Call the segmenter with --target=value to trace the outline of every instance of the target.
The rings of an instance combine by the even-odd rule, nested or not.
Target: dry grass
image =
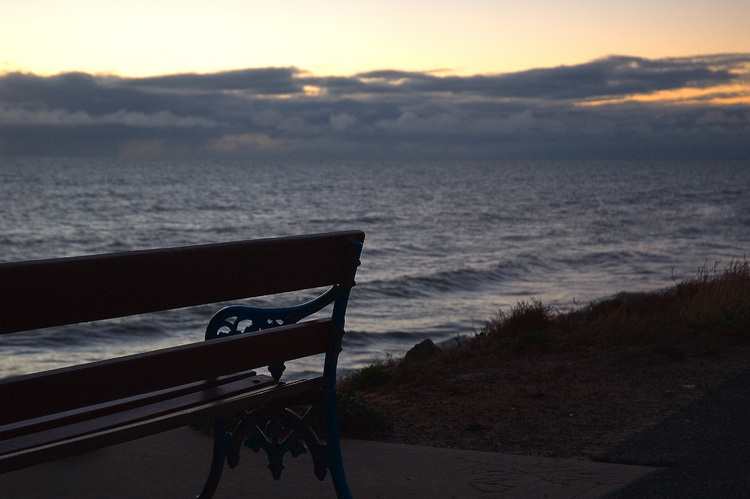
[[[521,302],[509,311],[499,313],[473,339],[457,349],[448,351],[429,365],[419,367],[429,376],[429,368],[441,370],[450,363],[476,362],[478,358],[496,357],[498,361],[523,355],[558,354],[595,350],[626,358],[664,356],[680,359],[719,355],[750,338],[750,261],[732,261],[721,273],[716,267],[702,267],[694,278],[659,292],[649,293],[623,293],[580,309],[559,311],[536,300]]]
[[[368,378],[378,380],[372,385],[353,379],[369,405],[387,415],[394,423],[393,441],[510,452],[563,456],[596,454],[644,427],[654,424],[750,365],[750,261],[733,261],[724,268],[703,266],[692,279],[656,293],[623,294],[576,310],[556,310],[537,301],[523,302],[491,319],[470,341],[421,363],[388,362],[364,370]],[[342,386],[353,386],[351,379]]]

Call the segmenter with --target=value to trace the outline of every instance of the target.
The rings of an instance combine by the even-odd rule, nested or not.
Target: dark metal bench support
[[[351,499],[351,493],[345,475],[340,445],[338,422],[336,388],[336,370],[343,336],[346,309],[363,245],[358,241],[352,241],[351,266],[342,280],[343,284],[334,286],[316,299],[294,307],[276,308],[265,308],[241,306],[226,307],[215,314],[206,329],[206,340],[252,332],[295,323],[333,303],[332,320],[335,337],[331,339],[324,363],[323,382],[320,399],[312,404],[303,416],[283,406],[256,409],[242,415],[239,422],[232,431],[227,431],[225,418],[214,420],[214,446],[211,468],[203,489],[196,499],[210,499],[217,488],[225,463],[232,469],[239,463],[239,453],[242,441],[256,453],[263,449],[269,458],[268,466],[275,480],[279,480],[284,467],[283,457],[287,452],[296,457],[309,451],[313,460],[315,476],[323,481],[329,469],[338,499]],[[325,443],[320,441],[311,426],[312,418],[322,412],[325,431]],[[269,365],[269,372],[278,382],[286,366],[282,364]]]

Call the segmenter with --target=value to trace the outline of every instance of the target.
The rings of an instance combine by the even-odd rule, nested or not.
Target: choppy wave
[[[529,269],[530,265],[510,263],[498,264],[485,268],[462,268],[438,271],[431,273],[408,273],[392,279],[378,279],[370,281],[360,286],[357,292],[365,298],[374,297],[399,298],[405,299],[418,297],[425,298],[433,296],[448,296],[455,293],[468,292],[478,292],[492,285],[517,280],[521,276],[534,271]]]
[[[579,303],[620,292],[656,290],[693,275],[703,263],[741,258],[750,253],[750,162],[502,162],[390,162],[374,167],[351,162],[320,165],[204,161],[146,162],[131,160],[26,158],[5,161],[0,175],[0,261],[13,261],[358,228],[368,234],[347,320],[349,331],[340,364],[345,369],[406,350],[426,337],[449,342],[474,332],[499,310],[531,297],[554,303]],[[206,320],[219,307],[211,305],[159,315],[74,327],[69,330],[0,337],[0,376],[169,345],[202,340]],[[286,187],[291,179],[306,179],[293,190]],[[259,305],[275,305],[277,298],[258,299]],[[313,369],[303,362],[299,370]]]

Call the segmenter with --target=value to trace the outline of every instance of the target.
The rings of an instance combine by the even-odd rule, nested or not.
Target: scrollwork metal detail
[[[312,458],[316,477],[323,481],[330,465],[326,445],[318,437],[312,427],[312,421],[322,410],[321,405],[317,403],[309,407],[303,415],[285,407],[265,407],[246,412],[242,417],[232,433],[227,451],[227,463],[231,469],[239,464],[239,456],[243,441],[246,446],[257,453],[262,449],[266,452],[269,460],[268,467],[274,479],[278,481],[285,466],[283,462],[284,455],[288,453],[294,458],[309,452]]]

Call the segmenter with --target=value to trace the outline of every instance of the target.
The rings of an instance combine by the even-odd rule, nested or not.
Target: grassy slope
[[[731,262],[725,269],[703,267],[694,278],[657,293],[622,294],[576,310],[556,310],[537,301],[523,302],[490,320],[481,332],[459,347],[439,353],[428,360],[415,363],[391,360],[371,366],[342,381],[342,424],[350,436],[377,438],[424,444],[552,455],[582,455],[594,453],[677,410],[729,377],[750,367],[747,352],[750,348],[750,264],[747,260]]]

